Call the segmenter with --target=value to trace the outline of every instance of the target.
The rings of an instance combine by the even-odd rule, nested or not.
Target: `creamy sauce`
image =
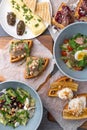
[[[44,23],[41,18],[33,13],[21,0],[10,0],[10,5],[11,3],[12,10],[17,16],[20,20],[23,20],[26,25],[27,25],[34,35],[37,35],[42,33],[46,28],[45,24]]]

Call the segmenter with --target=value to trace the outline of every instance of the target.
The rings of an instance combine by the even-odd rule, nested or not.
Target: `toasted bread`
[[[56,26],[58,28],[63,29],[64,27],[64,25],[60,24],[57,22],[56,22],[54,17],[52,17],[52,24]]]
[[[87,16],[84,16],[79,19],[81,21],[87,22]]]
[[[87,106],[85,109],[84,107],[82,111],[81,114],[78,115],[78,116],[72,113],[74,112],[70,109],[68,109],[68,103],[67,103],[64,108],[63,111],[63,117],[64,119],[75,120],[83,119],[87,118]],[[86,101],[87,99],[87,93],[83,93],[85,94],[79,94],[75,97],[73,98],[82,97],[86,97]]]
[[[58,28],[62,28],[60,29],[64,28],[64,25],[61,24],[55,21],[56,13],[55,15],[52,19],[52,24],[56,26]],[[63,3],[59,6],[58,11],[61,11],[62,10],[62,6],[67,4]]]
[[[75,10],[75,15],[74,15],[76,19],[79,19],[79,10],[83,1],[84,0],[80,0],[77,5],[76,9]]]
[[[78,84],[76,83],[71,79],[66,76],[63,76],[61,77],[57,80],[50,84],[50,88],[48,94],[48,96],[55,97],[57,96],[58,98],[58,96],[57,92],[62,89],[67,88],[69,88],[73,91],[77,91],[78,87]]]
[[[10,43],[10,47],[12,43],[13,44],[16,44],[18,42],[23,42],[20,44],[24,43],[28,43],[28,46],[30,50],[33,44],[33,41],[31,40],[12,40]],[[18,57],[13,57],[13,56],[10,51],[10,60],[12,63],[15,62],[22,60],[24,58],[26,57],[20,57],[22,56]]]
[[[49,59],[48,58],[41,58],[41,57],[28,57],[26,62],[26,68],[24,74],[25,79],[30,79],[31,78],[37,77],[38,75],[40,75],[41,73],[43,73],[44,70],[45,70],[49,62]],[[39,59],[42,59],[43,60],[43,63],[41,63],[41,69],[39,69],[39,64],[37,64],[37,68],[38,70],[35,70],[35,71],[33,70],[34,73],[30,74],[30,72],[29,72],[29,74],[28,74],[28,69],[29,69],[29,71],[30,71],[30,69],[28,65],[29,62],[30,62],[30,64],[32,64],[32,61],[33,61],[37,59],[39,60]],[[37,73],[35,71],[37,71]],[[33,60],[31,61],[31,60]]]
[[[72,23],[74,20],[73,14],[69,7],[68,7],[66,3],[62,2],[62,4],[59,7],[57,12],[54,17],[52,18],[52,24],[55,25],[57,28],[63,29],[64,27],[68,25],[68,23],[66,23],[66,19],[64,23],[64,20],[60,20],[63,21],[63,22],[60,23],[58,21],[56,21],[56,16],[58,14],[58,11],[60,14],[63,14],[61,13],[63,9],[64,6],[67,7],[70,10],[68,15],[70,16],[66,18],[69,18],[70,17],[70,19],[69,19],[69,24]],[[62,17],[65,17],[65,15],[64,14],[62,15],[62,17],[60,16],[59,17],[61,17],[61,19],[62,19]],[[58,17],[58,16],[57,16]],[[66,23],[66,24],[65,23]]]
[[[50,10],[49,3],[47,2],[38,2],[36,8],[36,12],[35,10],[36,15],[38,15],[44,20],[42,21],[49,23],[47,24],[51,24],[51,19]]]

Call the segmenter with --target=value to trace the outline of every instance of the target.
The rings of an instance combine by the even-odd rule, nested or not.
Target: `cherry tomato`
[[[80,71],[84,68],[81,67],[74,67],[74,70]]]
[[[61,51],[62,56],[67,56],[67,55],[66,51]]]
[[[68,45],[67,47],[68,51],[72,51],[74,49],[72,47]]]
[[[67,44],[69,41],[69,39],[65,39],[64,42],[64,44]]]

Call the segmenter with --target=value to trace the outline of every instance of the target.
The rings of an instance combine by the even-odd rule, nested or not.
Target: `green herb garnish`
[[[41,19],[36,19],[40,22],[41,22]]]
[[[17,3],[15,8],[19,11],[20,11],[20,7]]]
[[[32,57],[30,57],[28,63],[27,61],[27,66],[32,63],[33,60]]]
[[[25,18],[28,22],[30,20],[34,17],[32,15],[28,16],[27,14],[25,17]]]
[[[78,46],[79,48],[79,44],[77,44],[73,38],[69,40],[69,44],[73,49],[77,49]]]
[[[13,0],[11,1],[12,5],[15,5],[16,2]]]
[[[42,67],[44,63],[44,62],[43,58],[39,58],[38,65],[39,70],[43,68]]]
[[[26,53],[26,57],[28,57],[30,53],[30,50],[28,44],[26,44],[28,43],[24,44],[24,46]]]
[[[38,22],[36,25],[35,23],[35,27],[38,27],[39,26]]]

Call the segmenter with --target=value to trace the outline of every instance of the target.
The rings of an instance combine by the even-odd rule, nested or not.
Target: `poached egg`
[[[84,56],[86,56],[87,54],[87,50],[79,50],[81,51],[77,51],[75,54],[75,59],[78,61],[83,60]]]

